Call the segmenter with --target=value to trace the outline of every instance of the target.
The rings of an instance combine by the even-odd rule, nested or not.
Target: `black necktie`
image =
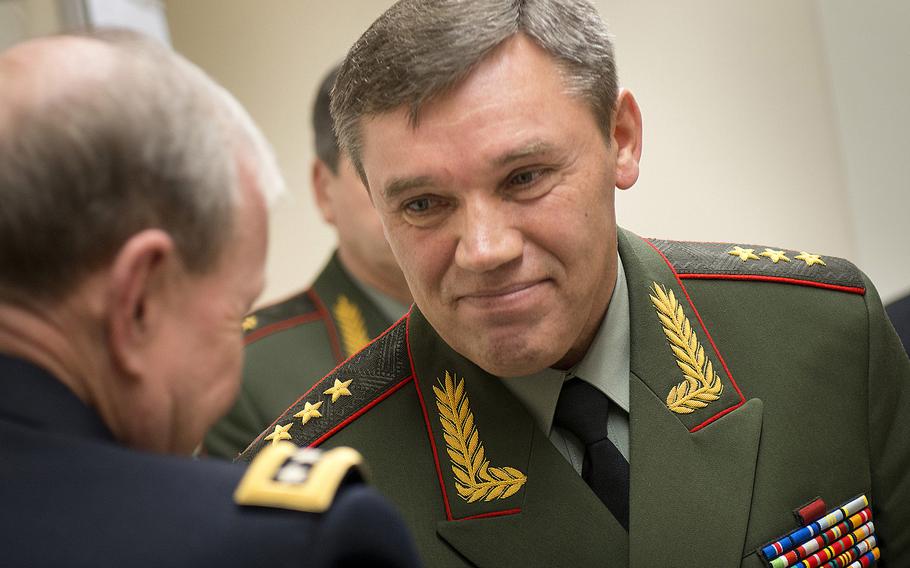
[[[600,391],[581,379],[573,378],[563,385],[558,401],[554,417],[554,424],[571,432],[585,445],[585,451],[582,469],[582,478],[592,489],[623,527],[628,531],[629,521],[629,463],[608,437],[608,417],[610,409],[610,400]]]

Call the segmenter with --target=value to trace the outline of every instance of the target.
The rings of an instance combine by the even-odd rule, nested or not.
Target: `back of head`
[[[281,190],[281,178],[262,137],[238,103],[197,68],[155,41],[127,31],[101,31],[84,35],[45,38],[15,47],[0,57],[0,80],[10,87],[0,100],[0,301],[22,304],[61,299],[88,274],[104,266],[130,236],[146,228],[158,227],[170,234],[187,269],[201,274],[213,265],[231,233],[234,207],[239,197],[239,166],[249,167],[260,189],[268,194]],[[74,69],[60,64],[61,50],[92,48],[96,55],[76,62]],[[41,85],[40,95],[22,85]]]
[[[517,34],[526,34],[553,57],[564,74],[567,91],[588,103],[604,133],[608,136],[612,111],[618,88],[611,39],[595,7],[586,0],[401,0],[381,16],[352,47],[341,68],[332,97],[332,112],[341,149],[348,152],[363,177],[359,125],[362,118],[390,111],[404,106],[409,108],[412,121],[416,126],[422,106],[455,85],[501,44]]]
[[[319,86],[316,98],[313,105],[312,119],[315,141],[315,149],[317,157],[329,167],[333,173],[338,173],[339,154],[340,154],[337,137],[334,130],[333,122],[330,112],[330,103],[332,89],[339,72],[340,66],[335,66],[325,76]]]

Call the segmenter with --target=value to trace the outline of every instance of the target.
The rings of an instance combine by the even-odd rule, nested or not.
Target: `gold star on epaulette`
[[[750,259],[759,260],[759,257],[754,254],[754,249],[744,249],[737,245],[730,251],[729,250],[727,254],[739,257],[742,262],[745,262]]]
[[[333,386],[323,392],[323,394],[332,396],[332,403],[334,403],[342,396],[352,396],[352,394],[348,388],[353,380],[341,381],[335,378]]]
[[[254,330],[258,324],[258,319],[254,314],[245,318],[242,323],[242,330],[245,332]]]
[[[318,411],[324,402],[320,401],[312,405],[310,402],[306,402],[303,410],[295,414],[294,417],[302,419],[302,425],[304,425],[310,420],[314,418],[321,418],[322,414]]]
[[[292,425],[292,422],[283,426],[276,424],[274,431],[265,437],[265,440],[271,441],[273,446],[282,440],[289,440],[293,438],[288,432]]]
[[[825,262],[819,255],[813,254],[808,253],[802,250],[799,255],[795,256],[796,259],[801,260],[805,262],[807,266],[812,266],[816,264],[819,264],[823,266],[827,266]]]
[[[764,252],[760,253],[760,256],[769,258],[773,263],[777,264],[781,260],[786,262],[790,262],[790,260],[785,254],[784,250],[774,250],[766,247]]]

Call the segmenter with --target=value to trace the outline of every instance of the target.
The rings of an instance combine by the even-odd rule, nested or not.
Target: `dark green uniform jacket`
[[[286,300],[261,309],[244,319],[244,329],[246,346],[242,388],[235,406],[207,435],[204,446],[208,454],[231,459],[237,456],[253,439],[298,398],[301,392],[311,386],[315,378],[321,377],[386,329],[392,322],[361,289],[344,269],[335,253],[311,288]]]
[[[400,506],[428,566],[669,566],[756,567],[763,565],[755,549],[797,527],[792,511],[820,496],[830,509],[862,493],[870,497],[883,566],[910,566],[910,365],[871,285],[848,261],[796,251],[648,240],[620,230],[619,249],[629,289],[631,346],[630,411],[631,495],[630,533],[625,532],[501,382],[446,346],[417,309],[309,390],[245,451],[246,459],[274,440],[285,439],[311,446],[351,445],[363,452],[377,487]]]

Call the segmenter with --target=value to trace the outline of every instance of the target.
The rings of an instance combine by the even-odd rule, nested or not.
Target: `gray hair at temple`
[[[339,71],[340,65],[336,65],[329,71],[320,84],[312,111],[312,122],[315,140],[315,148],[317,157],[328,166],[333,173],[338,174],[339,150],[338,142],[334,129],[330,109],[331,92]]]
[[[285,187],[272,152],[259,130],[237,101],[199,69],[158,42],[132,32],[108,30],[76,35],[101,42],[111,51],[113,63],[102,79],[76,79],[70,89],[57,88],[43,96],[2,102],[0,116],[0,282],[0,301],[26,304],[31,300],[60,300],[88,275],[111,261],[122,245],[133,235],[147,228],[160,228],[170,235],[182,260],[189,271],[201,275],[214,267],[232,232],[242,183],[253,183],[270,203]],[[3,77],[2,81],[12,85],[13,78]]]
[[[341,148],[348,153],[365,183],[366,177],[362,167],[360,126],[363,118],[408,106],[413,126],[418,125],[421,108],[429,101],[457,85],[488,55],[505,41],[519,33],[525,34],[553,57],[563,74],[568,93],[587,102],[608,142],[613,108],[619,90],[611,37],[595,6],[585,0],[400,0],[375,21],[351,48],[340,70],[332,95],[331,111]]]

